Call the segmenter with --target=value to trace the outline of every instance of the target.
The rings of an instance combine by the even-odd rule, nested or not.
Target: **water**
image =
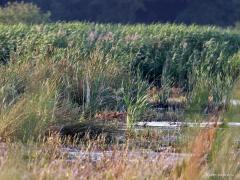
[[[163,128],[168,129],[166,128],[172,129],[176,129],[182,127],[198,127],[203,128],[210,127],[219,126],[224,124],[223,122],[203,122],[199,123],[185,122],[168,122],[164,121],[166,122],[140,122],[136,123],[136,126],[145,127],[150,127]],[[230,127],[240,127],[240,123],[238,122],[227,122],[226,125]]]

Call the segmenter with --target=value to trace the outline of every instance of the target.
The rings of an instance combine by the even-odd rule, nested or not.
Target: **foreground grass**
[[[95,161],[89,157],[80,156],[75,159],[69,158],[69,155],[61,148],[65,147],[57,137],[52,137],[43,142],[36,143],[28,142],[27,144],[17,143],[1,143],[0,153],[0,178],[3,179],[143,179],[207,179],[237,179],[240,177],[239,170],[239,148],[233,140],[237,135],[237,131],[233,131],[229,129],[222,130],[215,128],[199,130],[186,147],[191,156],[177,162],[175,159],[168,158],[169,155],[160,155],[154,159],[147,157],[147,151],[141,153],[140,156],[130,156],[127,154],[135,151],[129,149],[127,144],[123,146],[115,145],[111,148],[113,152],[111,156],[105,155],[100,160]],[[104,144],[100,139],[96,141],[88,141],[86,145],[68,144],[68,147],[72,147],[82,151],[93,153],[97,151],[104,151]]]

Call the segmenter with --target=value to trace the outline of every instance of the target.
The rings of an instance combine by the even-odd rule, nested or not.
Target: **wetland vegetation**
[[[229,122],[239,123],[239,111],[240,35],[238,30],[217,28],[208,26],[163,24],[145,25],[141,24],[133,25],[82,23],[54,23],[35,25],[0,25],[0,135],[1,139],[0,154],[0,179],[115,179],[167,179],[216,179],[223,178],[236,179],[240,178],[239,168],[239,150],[240,142],[238,126],[229,126]],[[147,122],[167,122],[170,126],[156,127],[149,127]],[[188,122],[195,125],[188,127]]]

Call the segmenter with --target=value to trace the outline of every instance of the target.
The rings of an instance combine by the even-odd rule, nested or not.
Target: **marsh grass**
[[[148,106],[148,98],[147,91],[149,87],[148,83],[144,81],[137,75],[135,78],[131,79],[128,80],[128,83],[123,84],[123,102],[124,102],[127,113],[127,126],[130,130],[132,128],[134,124],[142,118],[144,113],[145,113]]]
[[[182,25],[151,25],[146,27],[142,25],[128,26],[79,23],[59,24],[28,26],[23,25],[11,26],[1,26],[0,31],[0,135],[2,144],[0,152],[0,179],[147,179],[187,179],[191,178],[200,179],[208,174],[208,166],[213,173],[228,172],[239,178],[237,147],[231,145],[233,131],[238,133],[237,128],[221,135],[219,127],[199,129],[182,129],[179,139],[172,144],[166,145],[176,149],[180,153],[194,153],[191,157],[178,164],[173,159],[173,166],[164,166],[165,161],[161,157],[152,161],[143,154],[139,157],[128,158],[127,153],[141,148],[148,151],[161,149],[162,142],[158,139],[167,134],[146,131],[139,135],[134,132],[133,124],[143,118],[150,110],[148,105],[149,101],[148,91],[153,85],[163,90],[159,97],[154,97],[159,101],[166,103],[173,87],[183,89],[186,100],[187,113],[189,121],[217,121],[224,116],[220,113],[201,115],[206,106],[218,106],[229,101],[231,91],[239,75],[239,54],[240,36],[230,31],[214,28],[194,26],[187,27]],[[59,134],[55,136],[45,137],[46,132],[50,126],[59,127],[81,123],[87,123],[95,125],[95,115],[105,112],[119,112],[127,115],[128,139],[123,144],[106,144],[104,140],[94,140],[89,137],[88,141],[72,144],[72,137],[63,141]],[[67,146],[90,152],[112,150],[115,154],[110,158],[106,156],[98,162],[94,162],[87,158],[72,160],[61,149]],[[235,156],[230,156],[233,151]]]
[[[1,102],[0,129],[1,136],[4,138],[12,137],[26,140],[32,136],[37,137],[45,132],[50,125],[57,125],[69,124],[80,121],[80,117],[91,119],[97,111],[112,110],[116,110],[122,107],[122,99],[118,95],[118,88],[120,89],[121,85],[115,85],[117,81],[121,82],[126,75],[121,72],[121,68],[116,68],[119,66],[96,50],[88,59],[81,60],[77,63],[73,64],[68,60],[64,59],[54,62],[52,60],[39,58],[31,62],[13,63],[1,68],[1,90],[0,97]]]
[[[27,149],[20,145],[13,145],[9,147],[9,152],[7,156],[2,159],[3,163],[1,167],[1,171],[0,175],[1,179],[19,179],[23,178],[32,179],[89,179],[116,179],[139,178],[144,174],[144,176],[151,179],[156,178],[163,178],[163,164],[159,164],[159,161],[154,162],[150,162],[146,163],[147,159],[142,157],[135,159],[129,160],[127,155],[127,151],[117,151],[110,157],[103,157],[101,161],[94,163],[88,158],[84,159],[79,158],[71,161],[67,159],[64,153],[58,152],[57,150],[53,151],[46,149],[36,150],[32,147]],[[141,170],[144,169],[144,172]]]
[[[239,139],[238,135],[239,129],[235,128],[234,129],[230,128],[227,128],[223,129],[219,129],[217,133],[217,137],[213,145],[213,148],[210,154],[209,158],[211,163],[210,163],[208,167],[210,171],[207,173],[211,175],[211,179],[215,179],[219,178],[222,179],[226,178],[231,179],[238,179],[240,174],[239,173],[239,167],[240,169],[239,162]]]
[[[239,161],[236,144],[233,141],[233,131],[223,131],[216,128],[211,129],[206,129],[196,132],[188,134],[189,138],[188,144],[185,146],[187,151],[192,153],[192,156],[188,157],[183,161],[178,162],[170,158],[166,158],[170,155],[160,155],[153,159],[147,156],[147,149],[138,156],[133,156],[129,157],[129,153],[139,152],[139,147],[130,147],[128,143],[123,145],[114,145],[110,148],[112,153],[109,157],[108,153],[109,147],[104,145],[104,141],[100,138],[94,141],[90,140],[86,143],[75,143],[71,141],[65,141],[64,146],[58,137],[50,137],[45,141],[35,142],[37,141],[30,141],[26,144],[18,143],[1,143],[0,170],[0,179],[20,179],[24,178],[31,179],[104,179],[138,179],[143,177],[150,179],[192,179],[193,177],[196,179],[230,179],[239,177]],[[63,150],[66,146],[86,153],[104,152],[101,160],[95,161],[89,156],[80,156],[75,159],[70,158],[67,151]],[[234,132],[237,138],[237,131]],[[181,150],[184,149],[182,145]]]
[[[31,179],[73,179],[80,178],[87,179],[133,179],[137,178],[160,179],[195,179],[200,179],[239,178],[239,144],[234,140],[238,140],[238,129],[233,129],[214,127],[213,128],[195,129],[183,129],[181,133],[182,139],[174,144],[171,144],[172,148],[166,151],[166,153],[172,152],[183,153],[191,153],[191,156],[186,157],[183,161],[176,162],[176,160],[169,158],[169,154],[163,155],[159,154],[159,157],[152,159],[146,153],[156,151],[164,144],[158,140],[166,133],[150,130],[135,134],[132,130],[129,139],[123,144],[106,144],[104,136],[100,136],[95,140],[89,139],[86,141],[79,140],[73,141],[67,138],[62,140],[58,134],[48,137],[43,141],[40,137],[39,141],[33,140],[29,140],[25,143],[9,142],[0,144],[0,178],[7,179],[15,178],[18,179],[24,178]],[[89,153],[102,152],[103,156],[100,160],[95,161],[89,156],[80,156],[75,159],[70,158],[68,151],[64,150],[66,147],[78,152],[85,152]],[[139,156],[133,156],[129,157],[129,153],[135,152],[141,152]],[[113,152],[109,157],[108,153],[109,151]]]
[[[47,124],[68,124],[79,121],[90,120],[97,112],[112,111],[126,111],[128,115],[128,125],[132,124],[140,119],[147,107],[147,86],[152,86],[146,82],[156,84],[164,90],[159,100],[165,102],[170,94],[171,86],[179,86],[184,89],[189,96],[188,100],[193,103],[190,105],[194,110],[194,105],[201,106],[195,108],[201,111],[207,104],[207,98],[212,95],[215,103],[220,103],[228,88],[233,83],[239,72],[238,48],[240,43],[238,34],[221,29],[195,26],[188,27],[181,25],[151,25],[146,28],[142,25],[128,26],[79,23],[59,24],[29,26],[25,25],[9,26],[1,26],[0,36],[1,42],[0,60],[2,61],[0,69],[1,80],[0,103],[3,132],[6,132],[5,122],[9,119],[19,119],[16,124],[21,124],[32,128],[39,127],[35,134],[41,133]],[[7,125],[16,128],[21,125]],[[22,133],[21,138],[29,135]],[[230,42],[232,47],[228,46]]]
[[[239,106],[238,102],[240,98],[239,84],[239,80],[237,81],[235,82],[237,83],[234,83],[233,89],[230,94],[229,97],[230,100],[226,103],[228,103],[227,108],[228,109],[224,116],[226,122],[232,121],[235,122],[239,122],[239,116],[240,118],[239,110]]]

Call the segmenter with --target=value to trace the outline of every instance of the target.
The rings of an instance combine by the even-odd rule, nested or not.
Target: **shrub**
[[[47,22],[50,20],[50,13],[45,13],[41,12],[40,8],[39,8],[35,5],[31,3],[26,3],[20,2],[22,3],[14,2],[12,3],[8,3],[5,7],[1,7],[0,10],[0,23],[7,24],[15,24],[20,23],[33,24],[37,24]]]

